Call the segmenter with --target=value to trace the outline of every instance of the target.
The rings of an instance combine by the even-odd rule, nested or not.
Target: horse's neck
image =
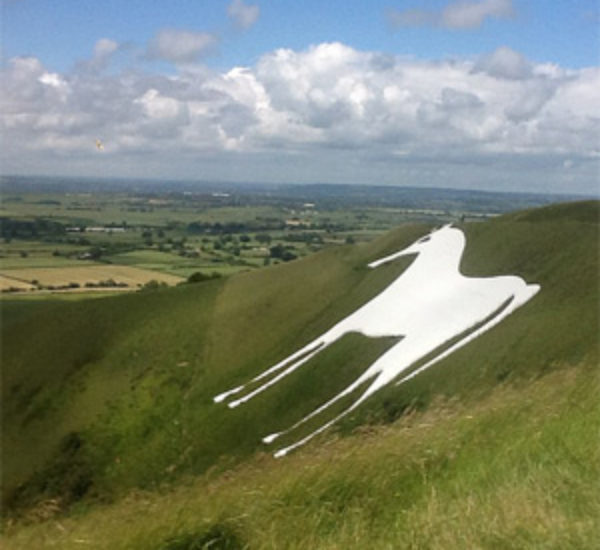
[[[409,271],[418,277],[426,276],[434,278],[437,276],[452,274],[459,274],[459,268],[464,248],[464,246],[458,247],[449,247],[442,249],[427,249],[420,252],[409,268]]]

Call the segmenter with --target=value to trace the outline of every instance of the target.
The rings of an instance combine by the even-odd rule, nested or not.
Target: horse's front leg
[[[213,398],[214,402],[222,402],[231,396],[242,392],[247,385],[261,380],[278,371],[284,369],[281,373],[275,376],[251,392],[239,399],[232,401],[227,405],[231,408],[235,407],[250,399],[260,393],[298,368],[308,361],[330,343],[326,340],[326,335],[322,335],[308,344],[276,364],[262,372],[246,384],[237,387],[222,393]]]

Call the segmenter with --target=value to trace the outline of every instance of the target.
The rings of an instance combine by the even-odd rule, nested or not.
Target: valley
[[[85,292],[137,290],[148,283],[173,285],[186,281],[192,274],[199,280],[252,270],[305,257],[328,247],[369,241],[401,223],[411,222],[437,224],[461,221],[483,221],[520,205],[524,207],[544,204],[554,199],[550,196],[463,191],[332,185],[314,186],[235,185],[203,184],[191,187],[182,183],[142,182],[127,192],[107,182],[84,182],[86,191],[74,180],[3,177],[0,209],[0,295],[38,296]],[[86,278],[83,266],[93,267]]]

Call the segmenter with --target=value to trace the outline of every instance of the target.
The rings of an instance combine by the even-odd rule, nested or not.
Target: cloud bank
[[[100,68],[59,74],[47,70],[37,58],[14,57],[1,73],[0,107],[3,142],[3,171],[7,173],[94,173],[278,181],[351,181],[460,186],[507,186],[511,170],[530,183],[550,182],[554,190],[593,191],[597,187],[600,68],[569,70],[555,65],[534,63],[506,46],[474,60],[427,61],[357,50],[340,43],[322,43],[302,51],[279,49],[262,56],[255,65],[217,72],[198,64],[182,64],[173,76],[132,70],[115,74]],[[179,62],[195,59],[211,42],[210,38],[167,30],[156,38],[156,55]],[[93,60],[109,58],[119,45],[106,39],[97,43]],[[94,144],[99,138],[106,147],[100,155]],[[174,43],[175,34],[190,39]]]

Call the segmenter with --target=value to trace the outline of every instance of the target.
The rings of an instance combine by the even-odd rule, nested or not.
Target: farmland
[[[329,247],[369,241],[403,222],[440,223],[488,219],[519,204],[526,206],[546,203],[548,197],[523,195],[513,196],[467,192],[347,186],[285,186],[202,184],[161,184],[148,182],[136,186],[44,179],[6,178],[2,180],[2,201],[0,205],[0,290],[3,295],[30,296],[41,291],[48,293],[104,289],[135,290],[151,281],[173,285],[184,281],[195,274],[202,279],[253,270],[302,258]]]
[[[26,285],[29,290],[68,290],[102,288],[136,289],[153,281],[170,285],[180,283],[182,279],[173,275],[165,274],[123,265],[99,265],[64,267],[11,269],[0,273],[2,288],[9,288],[14,285]]]

